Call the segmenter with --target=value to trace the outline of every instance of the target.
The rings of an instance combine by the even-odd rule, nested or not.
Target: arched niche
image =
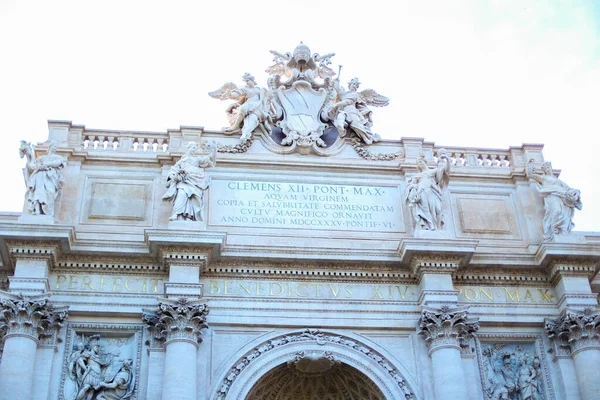
[[[246,400],[248,395],[261,379],[284,364],[295,359],[300,352],[318,354],[326,353],[345,367],[353,369],[363,374],[368,380],[373,383],[386,399],[406,399],[417,400],[422,397],[415,391],[416,383],[406,379],[407,373],[384,357],[381,352],[374,349],[360,340],[343,335],[311,329],[305,329],[272,337],[253,347],[234,362],[230,363],[231,367],[219,375],[215,383],[211,400]]]

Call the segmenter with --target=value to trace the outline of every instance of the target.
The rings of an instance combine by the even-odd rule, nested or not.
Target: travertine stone
[[[546,332],[554,347],[554,351],[559,352],[563,349],[569,351],[573,359],[582,400],[595,400],[600,390],[600,382],[597,378],[595,372],[600,362],[600,313],[591,309],[587,309],[582,312],[570,310],[564,310],[560,317],[554,320],[546,319],[545,324]]]
[[[555,235],[564,235],[569,234],[574,226],[572,221],[575,208],[581,210],[582,206],[581,198],[579,190],[571,188],[561,180],[554,176],[551,163],[545,161],[542,166],[542,174],[538,175],[534,166],[534,161],[530,160],[527,169],[528,176],[533,180],[538,183],[538,189],[544,200],[545,214],[542,222],[544,235],[543,236],[545,241],[549,241],[553,239]]]
[[[27,192],[28,211],[32,214],[37,215],[46,215],[52,217],[55,213],[55,201],[63,185],[63,178],[61,170],[66,166],[67,159],[55,153],[57,146],[56,142],[50,141],[48,144],[48,150],[47,154],[36,158],[30,143],[22,140],[19,151],[21,158],[26,157],[27,161],[26,168]]]
[[[208,328],[206,317],[209,311],[206,305],[198,302],[189,302],[186,298],[182,298],[177,301],[172,301],[164,299],[160,302],[157,310],[145,311],[143,318],[144,322],[148,324],[148,329],[154,340],[164,342],[166,347],[165,362],[163,382],[163,400],[196,400],[197,361],[196,357],[198,344],[201,340],[200,336],[202,328]]]
[[[27,293],[33,295],[40,295],[49,292],[48,279],[49,271],[55,263],[60,253],[60,244],[55,242],[36,242],[14,241],[8,241],[7,245],[11,258],[15,265],[14,275],[9,278],[9,291],[16,293]]]
[[[162,199],[173,203],[173,208],[169,219],[173,221],[177,220],[204,221],[204,192],[209,188],[209,180],[205,174],[205,168],[214,167],[216,162],[216,144],[202,141],[200,143],[192,142],[188,144],[186,152],[176,164],[171,169],[167,178],[167,192],[163,195]],[[193,156],[199,147],[208,148],[208,155],[204,156]]]
[[[380,141],[380,136],[371,131],[372,121],[372,112],[367,106],[386,106],[390,103],[388,98],[379,94],[371,89],[364,90],[360,92],[358,90],[360,83],[358,78],[353,78],[348,83],[348,89],[347,91],[339,86],[339,81],[335,80],[337,95],[336,101],[333,105],[331,111],[336,115],[333,122],[339,133],[340,137],[345,137],[347,129],[351,130],[363,141],[367,144]]]
[[[429,168],[423,154],[417,160],[417,165],[419,172],[411,176],[408,181],[404,199],[411,212],[413,218],[418,229],[435,231],[434,230],[444,229],[445,219],[442,208],[442,193],[447,186],[449,181],[449,174],[451,165],[444,150],[440,150],[438,164],[435,168]]]
[[[244,142],[250,140],[254,131],[260,126],[264,128],[266,132],[271,133],[270,116],[270,103],[268,94],[266,90],[257,86],[255,78],[250,73],[244,73],[243,78],[245,83],[244,87],[238,88],[234,83],[230,82],[225,84],[218,90],[208,93],[212,97],[221,100],[234,100],[237,102],[228,106],[226,111],[231,126],[224,128],[224,133],[231,134],[236,133],[241,131],[241,141]]]
[[[46,297],[28,297],[5,294],[0,297],[0,330],[5,330],[4,346],[0,368],[0,400],[19,400],[32,398],[34,369],[36,360],[36,349],[40,341],[55,337],[56,331],[62,327],[62,323],[68,317],[66,307],[56,308],[49,304]]]
[[[461,348],[467,345],[467,342],[479,328],[479,321],[472,319],[467,319],[467,308],[455,308],[443,307],[439,309],[424,309],[419,321],[417,330],[418,334],[423,335],[427,344],[432,361],[435,393],[437,399],[449,398],[456,399],[468,399],[468,393],[465,376],[461,363]]]

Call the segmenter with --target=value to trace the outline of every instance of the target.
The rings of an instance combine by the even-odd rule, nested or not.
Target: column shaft
[[[0,400],[18,400],[31,399],[37,342],[33,338],[26,336],[8,335],[5,339],[2,359],[0,363]]]
[[[436,400],[450,399],[455,400],[468,400],[467,387],[461,360],[461,355],[459,349],[448,347],[442,347],[432,351],[431,355],[433,371],[435,396]]]
[[[600,351],[596,348],[592,348],[588,349],[582,350],[573,353],[572,357],[575,365],[576,374],[581,396],[581,400],[597,400],[600,396],[600,379],[598,379],[598,366],[600,366]]]
[[[197,382],[197,346],[189,341],[176,340],[167,343],[166,348],[165,364],[162,400],[196,400]]]

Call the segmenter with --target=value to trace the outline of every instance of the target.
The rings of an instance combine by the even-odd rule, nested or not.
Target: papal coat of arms
[[[303,153],[312,151],[322,155],[328,155],[345,137],[353,135],[368,145],[380,140],[379,135],[371,131],[372,123],[372,112],[369,106],[386,106],[389,102],[388,98],[370,89],[358,91],[360,83],[356,77],[348,82],[348,89],[344,89],[340,84],[339,77],[335,80],[336,73],[329,67],[334,53],[329,53],[324,55],[312,54],[308,47],[302,43],[291,53],[270,52],[274,55],[274,64],[265,71],[270,75],[266,89],[258,86],[254,77],[246,72],[243,77],[245,85],[240,87],[233,83],[226,83],[219,89],[208,94],[212,97],[222,100],[236,100],[225,109],[229,118],[230,126],[223,129],[226,134],[240,133],[242,143],[252,140],[253,135],[261,134],[280,153],[290,153],[296,151]]]

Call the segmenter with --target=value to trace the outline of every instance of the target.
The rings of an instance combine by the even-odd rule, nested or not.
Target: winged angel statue
[[[368,106],[373,106],[380,107],[389,105],[389,100],[387,97],[380,95],[372,89],[368,89],[358,92],[360,83],[358,78],[354,78],[349,81],[347,91],[339,87],[339,81],[337,91],[338,94],[337,101],[332,108],[334,124],[339,133],[340,137],[346,136],[346,128],[350,128],[354,132],[367,144],[371,144],[380,140],[380,136],[371,131],[372,124],[372,112]]]
[[[255,129],[262,125],[267,132],[271,133],[270,116],[270,106],[269,95],[267,91],[257,86],[255,78],[250,73],[244,73],[243,78],[245,83],[244,87],[238,88],[234,83],[230,82],[225,84],[219,89],[208,94],[212,97],[221,100],[236,100],[226,110],[231,125],[223,130],[227,134],[232,134],[241,131],[241,140],[244,141],[250,139]]]
[[[357,91],[360,83],[356,77],[349,82],[348,90],[340,87],[339,79],[332,79],[336,74],[329,66],[334,53],[329,53],[324,55],[312,54],[307,45],[300,43],[292,53],[282,53],[272,50],[274,64],[265,71],[270,75],[268,82],[268,90],[258,87],[253,76],[249,74],[244,74],[245,87],[239,88],[233,83],[227,83],[218,90],[208,93],[211,97],[222,100],[236,100],[226,110],[229,117],[231,126],[223,129],[226,134],[241,132],[241,142],[249,140],[258,127],[270,137],[274,127],[284,136],[279,145],[301,148],[311,148],[320,153],[319,147],[328,147],[322,138],[328,126],[335,126],[341,139],[349,133],[355,133],[366,145],[381,140],[378,134],[371,132],[372,122],[372,112],[368,106],[387,106],[390,100],[371,89]]]

